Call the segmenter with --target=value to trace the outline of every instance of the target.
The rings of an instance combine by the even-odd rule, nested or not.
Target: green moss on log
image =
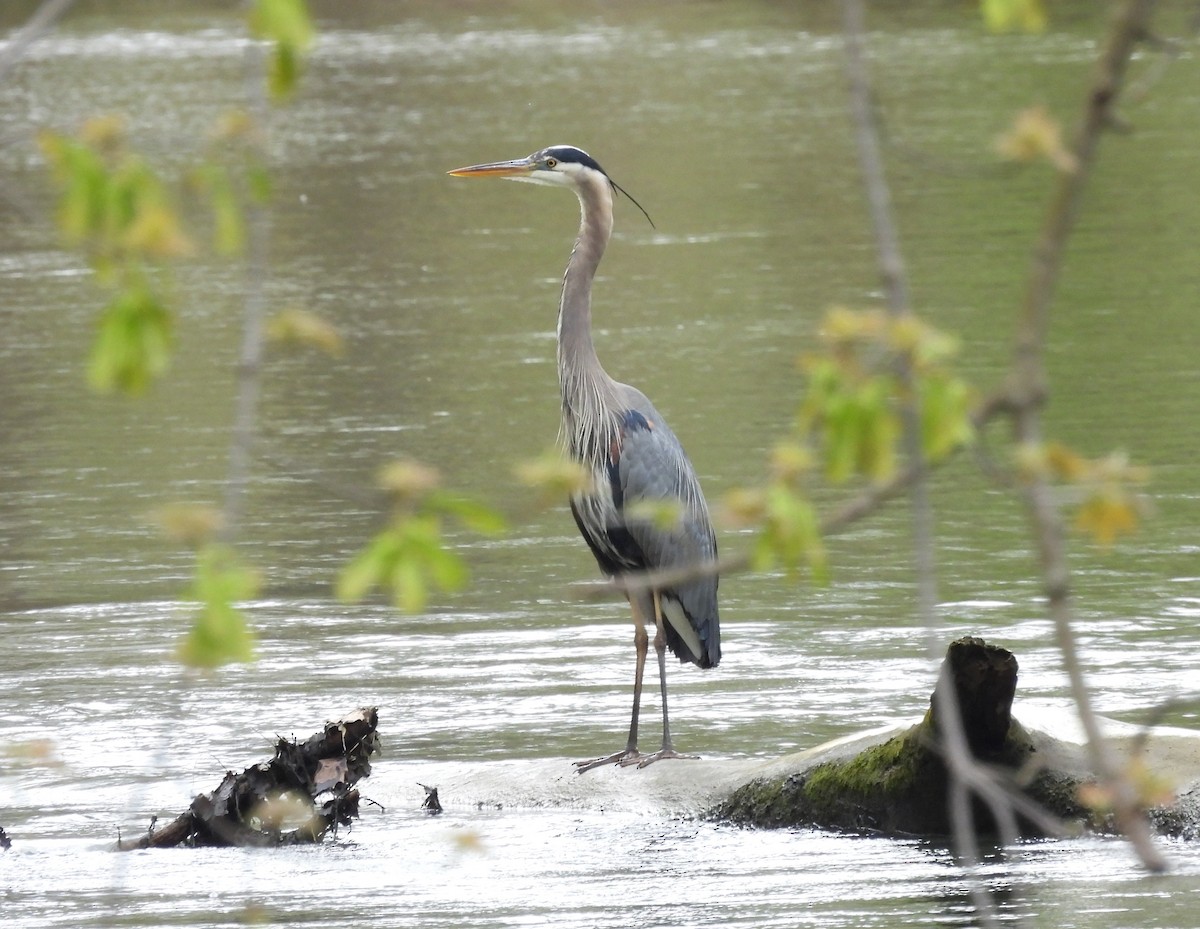
[[[944,821],[945,772],[939,758],[927,748],[928,722],[923,722],[879,745],[867,748],[848,760],[822,762],[805,771],[783,777],[758,780],[739,789],[715,811],[716,817],[743,825],[774,826],[815,825],[828,828],[892,832],[935,832],[944,830],[932,821]]]
[[[950,831],[947,808],[948,773],[933,743],[934,728],[929,713],[920,723],[878,745],[868,747],[850,758],[821,762],[803,771],[780,777],[760,779],[738,789],[712,812],[713,817],[740,825],[772,828],[802,826],[895,834],[944,835]],[[1026,791],[1053,811],[1075,819],[1083,812],[1076,798],[1078,779],[1038,776]],[[984,761],[1016,771],[1036,752],[1029,734],[1016,720],[1011,721],[1005,742]],[[989,812],[980,805],[975,810],[976,820],[986,832],[991,824]],[[1027,824],[1030,835],[1037,831]]]

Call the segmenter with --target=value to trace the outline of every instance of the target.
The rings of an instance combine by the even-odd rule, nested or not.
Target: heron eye
[[[547,158],[545,162],[546,167],[552,169],[556,167],[558,163],[556,159],[552,158]]]

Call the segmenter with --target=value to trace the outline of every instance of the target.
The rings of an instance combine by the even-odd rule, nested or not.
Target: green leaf
[[[825,412],[825,430],[824,435],[826,474],[830,482],[839,483],[848,480],[853,473],[858,456],[859,437],[861,430],[861,413],[851,398],[840,394],[830,399]]]
[[[410,614],[418,613],[425,607],[427,599],[427,587],[421,566],[415,559],[403,558],[396,562],[388,579],[392,591],[394,604],[403,611]]]
[[[391,576],[395,562],[400,558],[403,542],[395,527],[390,527],[376,535],[364,550],[342,569],[336,583],[335,592],[338,599],[344,602],[356,602],[362,599],[376,586],[384,586],[387,578]]]
[[[404,555],[416,554],[422,558],[430,550],[441,546],[440,534],[441,520],[436,514],[427,513],[420,515],[412,515],[401,518],[397,524],[403,543]]]
[[[172,339],[171,331],[172,321],[170,313],[154,294],[141,283],[135,283],[116,295],[102,314],[99,334],[94,344],[88,370],[89,385],[99,392],[117,391],[132,395],[143,392],[152,380],[161,375],[167,367]]]
[[[268,67],[268,85],[273,98],[282,99],[294,92],[300,75],[302,55],[312,42],[314,31],[304,0],[256,0],[250,11],[250,25],[254,34],[273,43],[274,47]]]
[[[973,442],[975,434],[970,415],[970,390],[967,384],[960,379],[946,376],[927,376],[920,381],[922,405],[922,442],[924,454],[931,461],[937,462],[959,448]]]
[[[826,557],[815,510],[808,499],[786,484],[775,482],[766,489],[766,518],[763,533],[755,547],[752,560],[760,570],[778,563],[782,565],[789,575],[796,573],[801,566],[807,566],[815,578],[824,578]]]
[[[177,656],[182,663],[191,667],[212,668],[229,663],[248,662],[254,659],[254,637],[240,611],[228,605],[216,603],[207,603],[202,605],[195,618],[191,629],[177,651]]]
[[[778,562],[778,557],[773,539],[767,532],[762,532],[756,539],[750,554],[750,570],[764,573],[773,570]]]
[[[1104,548],[1110,548],[1120,536],[1134,533],[1140,522],[1135,499],[1121,487],[1111,486],[1104,488],[1088,497],[1080,506],[1075,522],[1076,527],[1089,535],[1096,544]]]
[[[624,517],[629,522],[642,522],[652,524],[658,531],[669,532],[678,528],[685,515],[684,506],[676,499],[642,499],[627,503],[624,509]]]
[[[339,357],[344,354],[344,341],[335,326],[322,316],[298,307],[289,307],[275,314],[267,321],[266,330],[267,337],[273,342],[297,346],[314,347],[333,357]]]
[[[441,493],[433,493],[427,502],[430,509],[452,516],[469,529],[481,535],[492,536],[503,534],[508,528],[504,516],[497,511],[479,502],[462,497]]]
[[[225,166],[210,162],[200,167],[195,173],[198,185],[206,195],[213,214],[213,246],[218,253],[227,256],[240,254],[244,250],[246,237],[244,213],[228,170]]]
[[[470,575],[465,562],[457,553],[442,547],[436,547],[427,552],[426,563],[430,577],[439,588],[447,592],[461,590],[468,583]]]
[[[816,431],[830,415],[828,407],[840,388],[841,375],[832,359],[824,358],[811,358],[806,361],[807,384],[804,399],[798,413],[797,426],[803,434]]]
[[[892,379],[877,376],[869,379],[861,385],[856,398],[856,447],[855,468],[858,473],[876,481],[884,480],[894,472],[896,459],[896,439],[899,432],[899,424],[890,407],[890,396],[892,388]]]
[[[270,60],[268,75],[268,87],[272,96],[277,99],[282,99],[291,95],[298,83],[300,72],[299,52],[292,46],[280,43],[276,47],[275,51]]]
[[[470,575],[465,561],[446,545],[443,535],[443,520],[451,516],[472,530],[493,535],[505,529],[505,522],[498,513],[473,501],[437,490],[438,474],[432,469],[415,462],[402,461],[389,466],[381,483],[399,499],[391,524],[341,571],[336,588],[338,597],[343,600],[358,600],[375,588],[388,592],[396,606],[407,612],[418,612],[425,607],[431,587],[446,591],[460,590],[467,582]]]
[[[233,602],[254,596],[258,588],[257,574],[239,564],[231,549],[217,544],[209,544],[198,551],[196,573],[188,598],[199,604],[191,628],[176,652],[180,660],[188,666],[210,668],[233,662],[251,661],[254,657],[254,636],[243,615]]]
[[[60,210],[60,223],[67,242],[78,244],[101,232],[107,188],[107,179],[102,165],[93,153],[79,146],[73,146],[65,163],[66,169],[65,185]]]
[[[314,29],[304,0],[256,0],[250,11],[250,23],[253,33],[258,37],[290,46],[302,50],[310,45],[314,36]]]
[[[545,452],[536,458],[523,461],[514,467],[514,474],[522,484],[538,490],[545,501],[560,502],[562,498],[590,490],[593,482],[592,475],[588,468],[568,458],[557,448]]]
[[[121,120],[110,117],[88,120],[77,139],[43,132],[39,140],[60,189],[58,216],[65,241],[82,248],[95,271],[97,281],[112,292],[99,320],[99,329],[88,364],[88,381],[95,390],[139,394],[167,368],[172,342],[172,317],[152,283],[152,267],[192,250],[165,185],[144,161],[126,150]]]
[[[253,164],[247,167],[246,180],[250,197],[255,204],[264,205],[270,200],[272,189],[271,173],[262,165]]]
[[[1043,32],[1047,25],[1047,17],[1041,0],[981,0],[981,11],[987,28],[994,33],[1007,32],[1019,30],[1030,33]]]

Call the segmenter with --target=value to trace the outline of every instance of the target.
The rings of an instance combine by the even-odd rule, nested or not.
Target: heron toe
[[[699,760],[701,756],[690,754],[682,754],[670,748],[665,748],[648,755],[642,756],[638,760],[629,762],[620,762],[623,764],[632,763],[636,763],[638,768],[643,768],[659,760],[670,759]]]
[[[624,766],[640,763],[645,756],[635,749],[628,748],[610,755],[594,759],[573,762],[577,772],[581,774],[596,768],[614,764]]]

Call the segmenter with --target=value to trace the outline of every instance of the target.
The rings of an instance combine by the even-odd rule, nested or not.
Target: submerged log
[[[943,755],[941,702],[935,689],[929,710],[920,722],[878,744],[859,747],[851,754],[835,754],[794,772],[756,779],[736,789],[712,811],[716,818],[747,826],[776,827],[804,825],[891,834],[945,835],[951,831],[948,808],[950,777]],[[1030,733],[1010,715],[1019,666],[1011,652],[967,636],[950,644],[940,680],[952,683],[968,747],[975,758],[1008,779],[1011,789],[1061,821],[1078,822],[1092,816],[1079,800],[1079,789],[1089,778],[1074,764],[1041,764],[1050,740]],[[986,833],[996,828],[987,806],[975,799],[974,816],[977,829]],[[1018,815],[1018,826],[1025,835],[1043,835],[1043,820]]]
[[[215,791],[195,797],[188,810],[160,829],[152,819],[148,833],[135,840],[118,840],[119,850],[188,846],[266,846],[318,842],[331,830],[351,823],[358,815],[359,793],[353,786],[371,773],[370,756],[378,746],[376,708],[364,708],[338,721],[330,723],[303,742],[278,738],[273,759],[235,774],[230,770]]]

